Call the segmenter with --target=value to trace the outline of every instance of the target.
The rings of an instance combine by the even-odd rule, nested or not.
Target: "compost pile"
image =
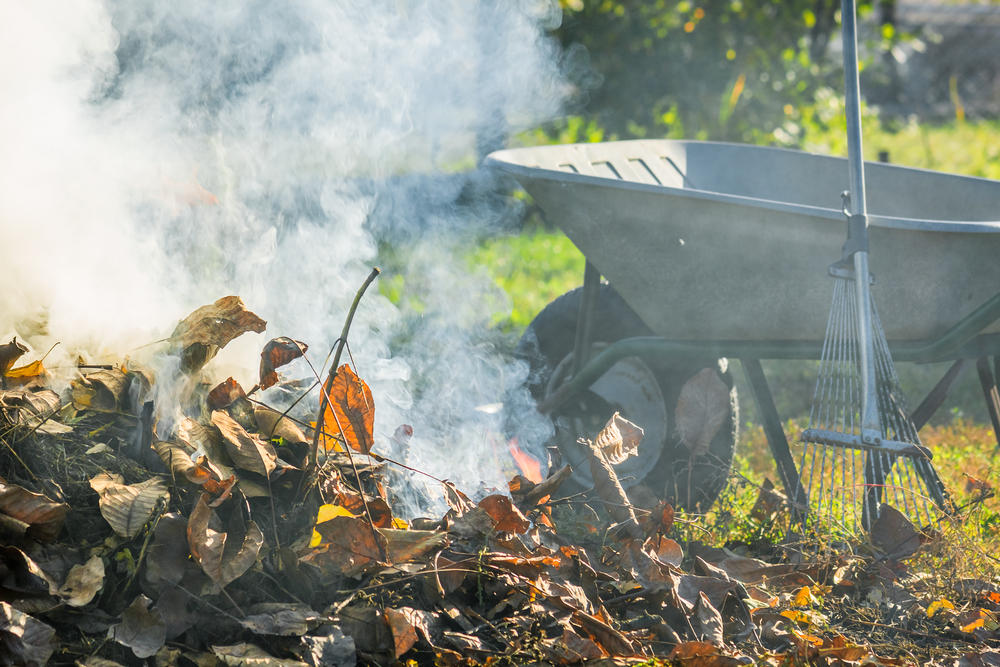
[[[637,444],[635,428],[615,415],[588,446],[596,489],[568,496],[559,490],[571,472],[564,466],[533,482],[521,475],[475,502],[447,480],[431,480],[444,494],[449,508],[445,515],[404,521],[392,512],[397,488],[422,475],[373,452],[374,396],[347,363],[327,378],[313,424],[294,419],[254,398],[269,386],[302,391],[275,370],[306,353],[306,344],[287,338],[273,339],[262,350],[258,386],[246,391],[233,380],[205,382],[203,366],[222,347],[245,331],[263,332],[266,324],[235,297],[225,297],[182,320],[168,340],[178,414],[169,424],[153,403],[160,378],[128,361],[111,367],[85,368],[61,396],[49,388],[43,360],[19,361],[25,349],[16,339],[1,348],[0,450],[0,664],[159,665],[621,664],[655,661],[704,666],[751,664],[901,664],[934,659],[939,664],[998,664],[1000,592],[994,581],[966,580],[946,598],[925,578],[908,571],[906,563],[926,538],[900,515],[885,514],[861,556],[793,539],[765,549],[736,544],[715,548],[690,538],[693,518],[682,519],[667,502],[645,510],[631,505],[609,465]],[[788,508],[779,493],[763,488],[754,512],[761,521],[779,521]],[[413,430],[401,425],[394,437],[405,440]]]

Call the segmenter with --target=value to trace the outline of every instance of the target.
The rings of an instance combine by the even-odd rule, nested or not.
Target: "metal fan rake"
[[[833,298],[808,428],[801,434],[804,447],[800,465],[806,499],[814,512],[851,532],[870,529],[886,505],[891,505],[921,526],[932,522],[938,510],[948,507],[948,497],[931,462],[931,453],[923,446],[906,409],[883,328],[871,297],[868,258],[868,221],[862,156],[855,9],[855,0],[842,0],[842,16],[850,190],[843,195],[848,232],[841,259],[829,268],[834,280]]]

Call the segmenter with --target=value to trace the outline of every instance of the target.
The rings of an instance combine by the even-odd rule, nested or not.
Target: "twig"
[[[340,358],[357,308],[368,287],[380,273],[379,267],[374,267],[359,289],[349,310],[329,372],[327,380],[321,393],[320,407],[318,411],[310,455],[311,459],[307,464],[307,471],[314,472],[318,462],[319,434],[322,430],[325,417],[325,412],[329,402],[329,398],[339,365]]]

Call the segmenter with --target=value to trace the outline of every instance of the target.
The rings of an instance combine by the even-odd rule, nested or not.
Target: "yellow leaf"
[[[325,522],[339,516],[355,517],[355,515],[342,506],[330,504],[325,504],[320,506],[317,515],[317,524]],[[311,547],[318,547],[322,542],[322,537],[319,532],[314,529],[312,535],[309,545]]]
[[[4,375],[8,378],[31,378],[40,376],[44,374],[45,370],[40,359],[26,365],[11,369]]]
[[[927,609],[927,617],[932,618],[937,611],[943,608],[954,610],[955,608],[954,604],[946,598],[942,598],[931,603]]]
[[[804,586],[795,593],[792,603],[793,606],[809,606],[817,601],[809,586]]]
[[[405,530],[409,529],[409,524],[404,520],[397,518],[392,518],[392,527],[396,529]]]
[[[985,626],[985,620],[981,617],[965,625],[960,628],[962,632],[969,633],[976,629]]]
[[[801,623],[807,625],[811,623],[809,615],[804,612],[795,610],[787,610],[780,612],[780,615],[789,619],[797,623]]]

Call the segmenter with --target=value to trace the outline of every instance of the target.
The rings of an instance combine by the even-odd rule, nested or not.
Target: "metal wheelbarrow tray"
[[[642,140],[501,150],[488,156],[487,164],[514,176],[542,208],[548,220],[560,227],[588,259],[571,372],[540,395],[540,410],[556,414],[569,397],[590,387],[610,369],[627,358],[682,359],[724,357],[740,359],[753,389],[767,435],[787,491],[799,483],[759,359],[819,359],[827,322],[832,284],[823,269],[839,258],[846,226],[840,193],[848,188],[847,160],[791,150],[725,143],[675,140]],[[871,162],[865,166],[874,284],[872,290],[895,358],[899,361],[957,361],[913,415],[918,428],[942,402],[964,359],[977,358],[988,410],[1000,437],[1000,406],[994,378],[1000,371],[1000,182]],[[581,331],[589,329],[587,300],[597,300],[595,283],[601,274],[657,337],[631,337],[595,350]]]

